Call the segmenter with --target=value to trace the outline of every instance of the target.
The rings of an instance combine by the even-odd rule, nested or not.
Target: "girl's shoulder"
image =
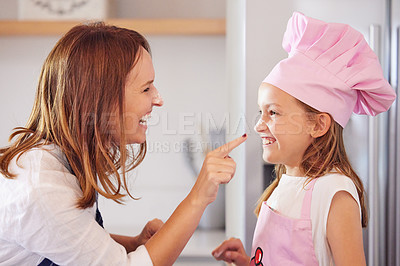
[[[319,187],[336,188],[334,187],[341,186],[355,186],[351,178],[345,175],[341,174],[337,172],[332,172],[318,178],[317,177],[316,185],[318,184]]]
[[[357,202],[359,205],[359,199],[356,187],[353,181],[349,177],[336,172],[334,173],[330,173],[318,178],[315,184],[313,194],[313,198],[315,198],[319,201],[326,201],[329,205],[333,198],[336,193],[340,191],[345,191],[349,193]]]

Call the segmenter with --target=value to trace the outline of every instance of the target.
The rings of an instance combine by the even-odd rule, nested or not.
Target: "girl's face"
[[[147,121],[150,117],[152,110],[154,106],[163,106],[163,100],[153,83],[155,76],[152,60],[150,55],[146,50],[142,48],[142,52],[134,68],[129,73],[127,76],[125,91],[125,104],[124,108],[125,126],[125,130],[126,140],[128,144],[139,143],[144,143],[146,139]]]
[[[297,176],[303,175],[300,170],[299,167],[305,151],[314,138],[310,134],[313,123],[308,120],[305,111],[295,98],[278,88],[268,83],[262,83],[259,89],[258,98],[258,104],[261,111],[261,116],[255,127],[255,131],[259,134],[262,139],[263,153],[263,157],[264,161],[274,164],[282,164],[286,166],[286,173],[290,175]]]

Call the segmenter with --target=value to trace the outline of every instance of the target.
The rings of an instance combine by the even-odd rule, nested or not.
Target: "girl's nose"
[[[261,132],[265,131],[268,127],[267,124],[266,120],[265,122],[262,118],[260,118],[254,127],[254,130],[257,132]]]
[[[164,103],[162,98],[158,91],[157,91],[153,99],[153,105],[161,107],[163,104]]]

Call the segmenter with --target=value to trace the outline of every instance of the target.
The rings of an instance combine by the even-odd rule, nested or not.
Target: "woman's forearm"
[[[176,260],[195,230],[206,207],[196,202],[189,195],[181,202],[170,217],[163,226],[145,245],[155,266],[166,265],[172,265]]]
[[[159,231],[148,240],[145,245],[149,253],[154,265],[172,265],[176,260],[195,230],[205,209],[200,203],[196,203],[189,195],[180,203],[174,212],[164,225],[159,230]],[[115,241],[125,247],[127,253],[136,250],[142,243],[140,243],[139,236],[134,237],[112,234],[110,234]]]
[[[215,200],[220,184],[226,184],[231,180],[235,172],[236,164],[229,154],[232,150],[246,140],[246,134],[241,137],[234,140],[208,153],[204,161],[202,168],[194,186],[186,198],[180,203],[171,216],[161,228],[153,237],[149,239],[145,245],[155,266],[172,265],[178,257],[195,230],[206,207]]]

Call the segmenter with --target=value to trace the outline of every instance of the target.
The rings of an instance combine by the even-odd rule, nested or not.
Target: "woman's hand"
[[[244,249],[243,245],[240,239],[235,238],[231,238],[227,240],[226,240],[212,252],[212,254],[215,258],[217,260],[222,260],[228,263],[235,263],[235,265],[240,266],[248,266],[250,263],[250,258],[246,253]]]
[[[146,224],[142,231],[138,236],[137,243],[138,241],[138,246],[143,245],[162,227],[164,223],[159,219],[153,219]]]
[[[246,134],[241,137],[234,140],[212,151],[207,154],[199,175],[188,197],[205,208],[209,204],[215,200],[218,191],[219,185],[228,183],[234,176],[236,168],[236,163],[229,155],[230,152],[246,140]]]
[[[147,223],[140,234],[134,237],[130,236],[125,236],[121,235],[111,234],[110,235],[115,241],[125,247],[125,248],[128,254],[129,253],[136,250],[140,245],[142,245],[146,244],[149,239],[162,227],[164,223],[161,220],[157,219],[153,219]]]

